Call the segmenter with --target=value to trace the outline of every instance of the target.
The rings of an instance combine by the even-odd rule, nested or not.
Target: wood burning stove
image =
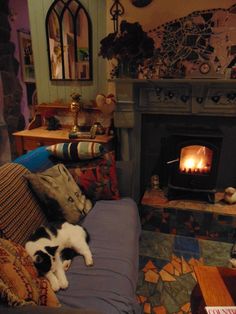
[[[172,131],[170,135],[167,139],[167,144],[169,148],[167,152],[166,164],[168,165],[168,199],[183,198],[205,198],[210,202],[214,202],[214,195],[216,191],[217,175],[222,141],[223,135],[217,130],[202,130],[187,129],[183,130]]]

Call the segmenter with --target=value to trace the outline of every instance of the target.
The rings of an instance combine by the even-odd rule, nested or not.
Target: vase
[[[123,60],[118,62],[118,78],[137,78],[138,76],[138,65],[134,62],[132,62],[128,60]]]

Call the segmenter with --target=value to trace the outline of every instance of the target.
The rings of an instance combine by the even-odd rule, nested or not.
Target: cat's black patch
[[[50,235],[49,234],[45,228],[46,227],[42,226],[40,227],[30,236],[29,241],[36,241],[42,238],[45,238],[50,239]]]
[[[62,224],[66,221],[56,221],[58,222],[49,223],[49,225],[47,226],[50,232],[56,237],[58,233],[58,230],[62,228]]]
[[[38,271],[40,277],[41,276],[42,276],[49,272],[51,268],[52,264],[51,265],[51,260],[50,256],[46,253],[40,250],[38,251],[36,251],[34,255],[35,255],[36,259],[34,263],[34,264]]]
[[[62,250],[61,253],[61,259],[64,260],[72,260],[75,256],[79,255],[75,252],[76,251],[70,248],[66,248]]]
[[[58,246],[52,246],[54,247],[50,246],[45,246],[45,249],[51,256],[55,256],[56,251],[58,248]]]

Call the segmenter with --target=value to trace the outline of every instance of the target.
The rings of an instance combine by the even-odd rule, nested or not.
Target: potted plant
[[[143,31],[142,27],[138,22],[132,23],[123,20],[120,24],[120,30],[117,32],[111,33],[100,41],[101,46],[100,48],[99,55],[106,59],[110,60],[114,58],[117,60],[117,67],[113,71],[112,75],[121,78],[122,74],[133,77],[138,73],[139,66],[142,66],[145,60],[152,57],[154,53],[154,40],[150,37],[149,37],[145,31]]]

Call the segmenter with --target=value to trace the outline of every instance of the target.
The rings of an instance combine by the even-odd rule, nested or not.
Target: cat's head
[[[37,250],[34,254],[34,259],[33,257],[35,267],[37,268],[39,275],[43,275],[47,273],[51,270],[53,273],[55,270],[55,255],[58,248],[58,246],[52,246],[54,247],[49,246],[45,246],[45,250]]]

